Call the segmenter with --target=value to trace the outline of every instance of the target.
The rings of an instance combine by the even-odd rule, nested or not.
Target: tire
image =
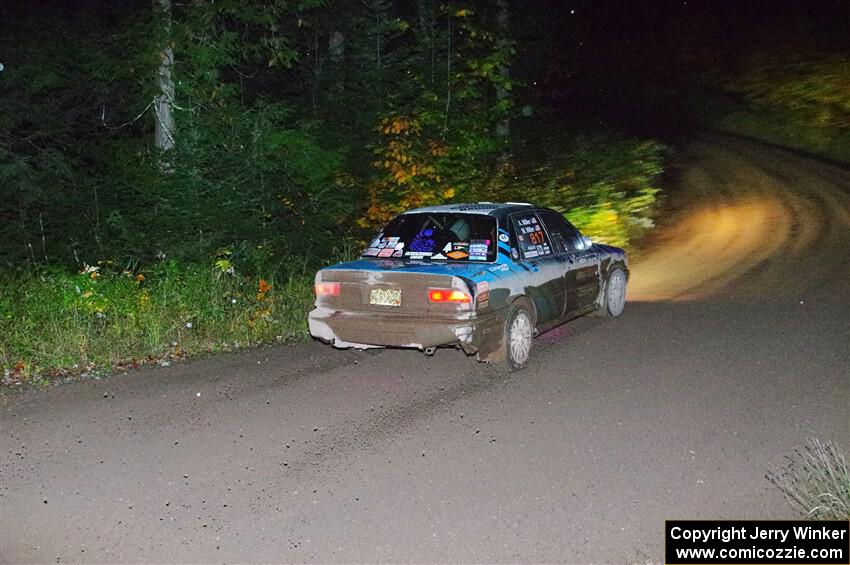
[[[504,326],[503,359],[511,371],[517,371],[526,367],[529,359],[534,335],[534,325],[531,313],[525,306],[516,305],[511,307]]]
[[[602,317],[613,318],[620,316],[624,310],[626,299],[626,294],[627,278],[623,269],[619,267],[614,267],[609,273],[603,289],[600,307],[597,314]]]

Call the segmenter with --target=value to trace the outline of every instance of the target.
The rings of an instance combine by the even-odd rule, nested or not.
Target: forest
[[[5,384],[173,361],[191,355],[304,337],[315,268],[357,255],[376,229],[399,212],[417,206],[463,201],[530,201],[557,209],[593,239],[630,247],[652,228],[663,203],[666,168],[682,138],[701,128],[736,132],[850,162],[850,65],[846,64],[847,35],[811,37],[822,18],[836,18],[834,8],[800,16],[794,28],[771,26],[769,11],[729,6],[694,17],[685,3],[617,4],[554,1],[322,0],[62,1],[40,0],[17,5],[0,33],[0,360]],[[753,47],[740,56],[743,40]]]

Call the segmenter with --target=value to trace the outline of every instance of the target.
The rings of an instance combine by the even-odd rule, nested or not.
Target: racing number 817
[[[530,239],[533,244],[540,245],[544,243],[544,235],[542,231],[536,231],[529,234]]]

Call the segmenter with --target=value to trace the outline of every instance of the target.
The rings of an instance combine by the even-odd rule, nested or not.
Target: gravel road
[[[850,172],[777,149],[715,136],[702,136],[678,153],[676,182],[663,223],[633,263],[629,305],[618,320],[580,319],[537,338],[528,370],[510,376],[450,349],[429,358],[415,351],[346,352],[316,343],[270,347],[0,398],[0,562],[500,562],[641,563],[661,562],[665,518],[794,518],[793,511],[764,476],[810,437],[836,441],[850,454]]]

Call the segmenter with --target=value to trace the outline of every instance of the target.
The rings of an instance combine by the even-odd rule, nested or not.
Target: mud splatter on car
[[[408,211],[395,218],[374,238],[359,260],[337,264],[318,271],[315,281],[316,307],[309,315],[310,334],[339,348],[399,347],[420,349],[431,355],[439,347],[459,347],[480,360],[505,363],[515,371],[527,365],[534,336],[586,313],[614,317],[622,314],[629,271],[624,250],[591,242],[557,212],[523,203],[477,203],[427,207]]]

